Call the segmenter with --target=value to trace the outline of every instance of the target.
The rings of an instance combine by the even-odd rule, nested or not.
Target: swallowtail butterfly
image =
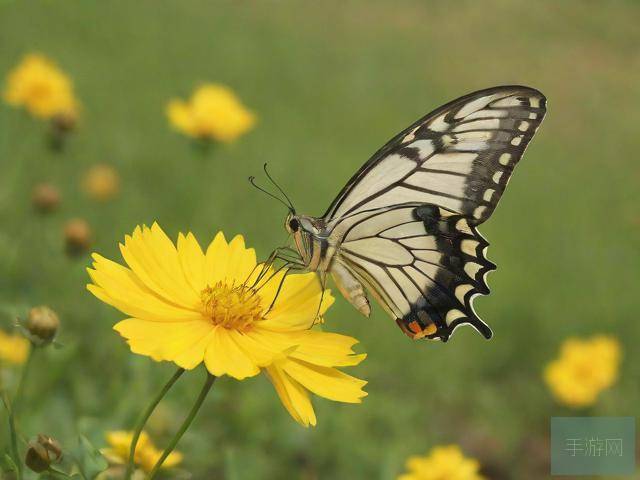
[[[306,270],[318,272],[323,281],[329,273],[344,297],[364,315],[369,316],[371,310],[367,292],[374,297],[405,333],[413,339],[426,338],[446,341],[458,326],[469,323],[488,339],[493,332],[475,313],[472,302],[477,295],[490,293],[484,277],[496,266],[486,258],[487,242],[476,229],[491,216],[503,193],[515,167],[545,116],[545,96],[537,90],[522,86],[500,86],[471,93],[446,104],[423,117],[397,135],[375,153],[352,177],[321,218],[297,214],[289,201],[290,213],[286,220],[286,228],[293,237],[300,262]]]

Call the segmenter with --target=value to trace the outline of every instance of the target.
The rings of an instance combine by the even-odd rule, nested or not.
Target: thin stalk
[[[169,445],[165,449],[151,471],[146,478],[146,480],[152,480],[158,472],[164,462],[176,446],[195,418],[207,395],[211,389],[217,377],[214,376],[207,372],[207,377],[204,385],[194,405],[178,431],[173,438]]]
[[[2,392],[2,400],[7,411],[11,446],[11,453],[15,465],[17,469],[16,476],[17,474],[17,480],[22,480],[22,462],[18,451],[17,440],[17,434],[13,409],[9,399],[5,392]]]
[[[14,399],[13,398],[13,403],[16,413],[20,411],[21,407],[21,404],[24,393],[26,382],[33,363],[33,360],[35,356],[35,352],[38,348],[32,341],[26,361],[22,369],[20,378]]]
[[[183,368],[179,368],[168,381],[142,414],[138,420],[133,434],[125,476],[125,480],[130,480],[132,474],[134,469],[135,461],[135,452],[139,438],[148,420],[159,403],[175,383],[185,371]]]

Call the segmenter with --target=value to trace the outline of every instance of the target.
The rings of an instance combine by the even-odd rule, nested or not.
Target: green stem
[[[134,469],[135,461],[135,452],[140,435],[149,418],[159,403],[175,383],[185,371],[183,368],[179,368],[173,375],[143,413],[136,424],[130,448],[129,457],[125,476],[125,480],[130,480],[132,474]]]
[[[162,454],[145,480],[152,480],[158,472],[167,458],[174,449],[182,437],[193,421],[206,397],[213,385],[216,377],[207,372],[207,377],[204,385],[194,405],[180,428]]]
[[[17,477],[17,480],[22,480],[22,460],[19,455],[17,443],[17,434],[16,430],[15,423],[14,413],[9,399],[5,392],[2,392],[2,400],[7,411],[8,415],[8,419],[10,436],[11,448],[11,452],[15,466],[18,469],[16,473]]]
[[[13,402],[17,414],[20,411],[22,398],[23,397],[26,383],[33,361],[37,347],[35,344],[31,343],[27,359],[22,370],[16,393]]]

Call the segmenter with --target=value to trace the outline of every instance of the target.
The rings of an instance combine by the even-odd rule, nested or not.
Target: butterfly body
[[[446,340],[459,325],[470,324],[487,338],[491,338],[492,331],[475,313],[472,304],[474,297],[490,293],[484,277],[496,266],[485,257],[488,244],[476,228],[491,216],[516,165],[545,115],[545,97],[538,91],[529,87],[505,86],[475,92],[448,103],[422,118],[390,140],[353,176],[321,218],[290,213],[285,225],[307,270],[318,272],[323,281],[330,273],[341,292],[360,312],[368,316],[370,307],[366,292],[370,293],[406,334],[415,339],[424,338]]]

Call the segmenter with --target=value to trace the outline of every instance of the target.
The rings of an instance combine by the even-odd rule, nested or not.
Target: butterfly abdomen
[[[361,313],[367,317],[370,316],[371,310],[369,302],[364,290],[363,286],[338,259],[332,266],[331,269],[332,276],[336,285],[344,297]]]

